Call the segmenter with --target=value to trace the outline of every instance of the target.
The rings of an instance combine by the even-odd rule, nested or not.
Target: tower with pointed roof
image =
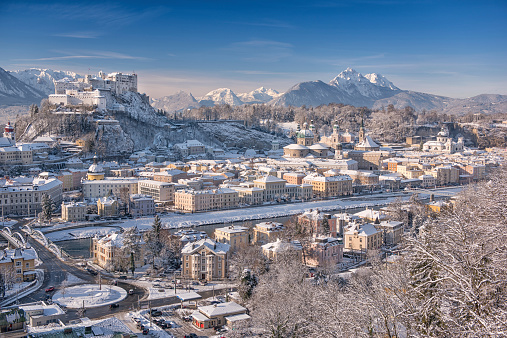
[[[15,132],[14,127],[10,124],[10,120],[5,126],[4,130],[3,137],[7,138],[13,142],[14,144],[15,142]]]

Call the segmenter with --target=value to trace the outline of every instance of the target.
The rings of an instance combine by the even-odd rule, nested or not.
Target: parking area
[[[211,337],[216,336],[215,330],[211,329],[201,330],[196,328],[192,323],[190,315],[194,310],[186,308],[180,310],[178,305],[167,306],[155,309],[151,309],[151,317],[150,315],[150,311],[146,309],[139,312],[133,313],[131,317],[132,325],[135,325],[137,330],[141,333],[145,331],[148,336],[162,336],[160,331],[164,331],[169,334],[177,338],[182,338],[188,335],[194,334],[200,338]]]

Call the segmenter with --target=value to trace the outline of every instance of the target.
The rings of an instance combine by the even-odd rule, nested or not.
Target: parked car
[[[192,317],[190,316],[184,316],[183,319],[185,322],[191,322],[192,321]]]
[[[141,323],[141,320],[139,318],[133,317],[132,316],[132,321],[136,323],[136,324]]]
[[[117,303],[113,303],[115,304],[111,304],[109,305],[110,309],[117,308],[119,307],[119,304]]]
[[[190,333],[188,334],[187,334],[183,337],[186,338],[198,338],[198,336],[194,333]]]
[[[149,333],[149,329],[148,328],[144,328],[142,332],[143,335],[147,335]]]
[[[154,317],[157,317],[162,316],[162,312],[158,310],[153,311],[152,309],[151,315]]]
[[[51,286],[51,287],[46,288],[45,291],[46,292],[51,292],[55,290],[55,288]]]
[[[134,290],[133,289],[129,289],[128,293],[129,295],[133,295],[134,294]]]
[[[123,275],[121,276],[119,276],[118,279],[126,280],[127,278],[127,276]]]

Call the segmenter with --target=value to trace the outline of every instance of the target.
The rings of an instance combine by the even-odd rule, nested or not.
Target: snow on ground
[[[110,285],[87,284],[85,285],[80,285],[58,290],[52,297],[53,302],[71,308],[79,308],[83,306],[83,300],[85,308],[92,308],[116,303],[121,301],[127,297],[127,292],[123,289],[119,287]]]
[[[409,200],[410,194],[399,193],[368,195],[355,198],[336,199],[320,201],[286,204],[272,205],[266,206],[199,213],[178,215],[163,216],[161,219],[165,227],[174,228],[180,228],[211,224],[227,223],[295,215],[310,209],[319,209],[322,211],[342,210],[355,208],[379,206],[388,204],[400,197],[405,200]],[[133,220],[129,220],[117,225],[126,228],[136,226],[141,230],[145,230],[150,229],[153,223],[153,217],[147,217]],[[452,187],[443,189],[435,189],[420,191],[414,190],[413,193],[420,193],[421,197],[428,197],[429,193],[434,193],[437,197],[439,193],[452,194],[459,192],[463,187]]]
[[[93,237],[97,234],[100,236],[104,236],[110,233],[120,230],[120,227],[86,227],[82,228],[78,228],[70,229],[48,233],[46,235],[47,238],[54,242],[76,239],[87,238]]]
[[[72,274],[67,272],[65,281],[67,282],[67,285],[71,285],[85,283],[87,282],[77,277]]]
[[[14,283],[10,289],[6,289],[4,298],[7,298],[14,295],[18,292],[20,292],[29,286],[32,282],[22,282],[20,283]]]
[[[55,231],[59,230],[63,230],[68,228],[70,229],[78,227],[95,227],[99,225],[104,225],[111,224],[112,222],[108,220],[98,220],[92,222],[88,221],[76,222],[60,222],[48,224],[45,224],[43,228],[41,230],[43,233]],[[38,223],[37,222],[37,226],[33,227],[39,229]]]
[[[148,300],[164,298],[176,296],[179,294],[187,292],[187,290],[196,292],[209,291],[214,289],[218,290],[235,287],[236,285],[232,283],[209,283],[206,285],[200,285],[184,284],[182,288],[177,288],[175,294],[175,290],[171,287],[173,286],[172,280],[168,278],[169,282],[158,282],[150,281],[146,278],[142,278],[131,282],[130,283],[148,290],[149,292]]]
[[[18,221],[16,220],[6,220],[2,222],[0,224],[2,227],[10,227],[18,223]]]

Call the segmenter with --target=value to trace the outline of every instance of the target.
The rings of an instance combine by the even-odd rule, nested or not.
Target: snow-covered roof
[[[278,238],[275,242],[268,243],[264,245],[262,245],[262,249],[267,251],[276,252],[280,252],[285,251],[289,249],[301,250],[303,248],[299,246],[301,245],[298,241],[294,241],[289,243],[282,240]]]
[[[216,227],[215,232],[216,230],[228,233],[240,233],[247,232],[249,228],[248,227],[238,226],[231,225],[231,226],[224,227],[222,228],[217,228]]]
[[[364,140],[357,145],[357,147],[364,148],[379,148],[379,145],[373,141],[373,140],[370,136],[366,135]]]
[[[303,145],[295,144],[290,144],[286,146],[285,145],[284,149],[301,150],[308,150],[309,148]]]
[[[349,235],[353,235],[356,231],[358,232],[358,236],[370,236],[375,234],[378,233],[378,232],[374,226],[375,225],[373,225],[369,223],[368,223],[360,225],[361,224],[354,224],[343,234]]]
[[[284,180],[271,175],[267,175],[263,177],[258,179],[254,180],[254,182],[287,182]]]
[[[182,254],[191,254],[199,250],[203,247],[205,247],[210,251],[214,253],[220,254],[224,254],[228,252],[230,248],[229,244],[217,242],[209,238],[207,238],[191,243],[187,243],[182,249]]]
[[[223,316],[231,313],[232,314],[240,312],[246,312],[247,309],[238,304],[234,302],[228,302],[224,303],[220,303],[215,305],[203,306],[199,307],[198,310],[209,318],[217,316]]]

